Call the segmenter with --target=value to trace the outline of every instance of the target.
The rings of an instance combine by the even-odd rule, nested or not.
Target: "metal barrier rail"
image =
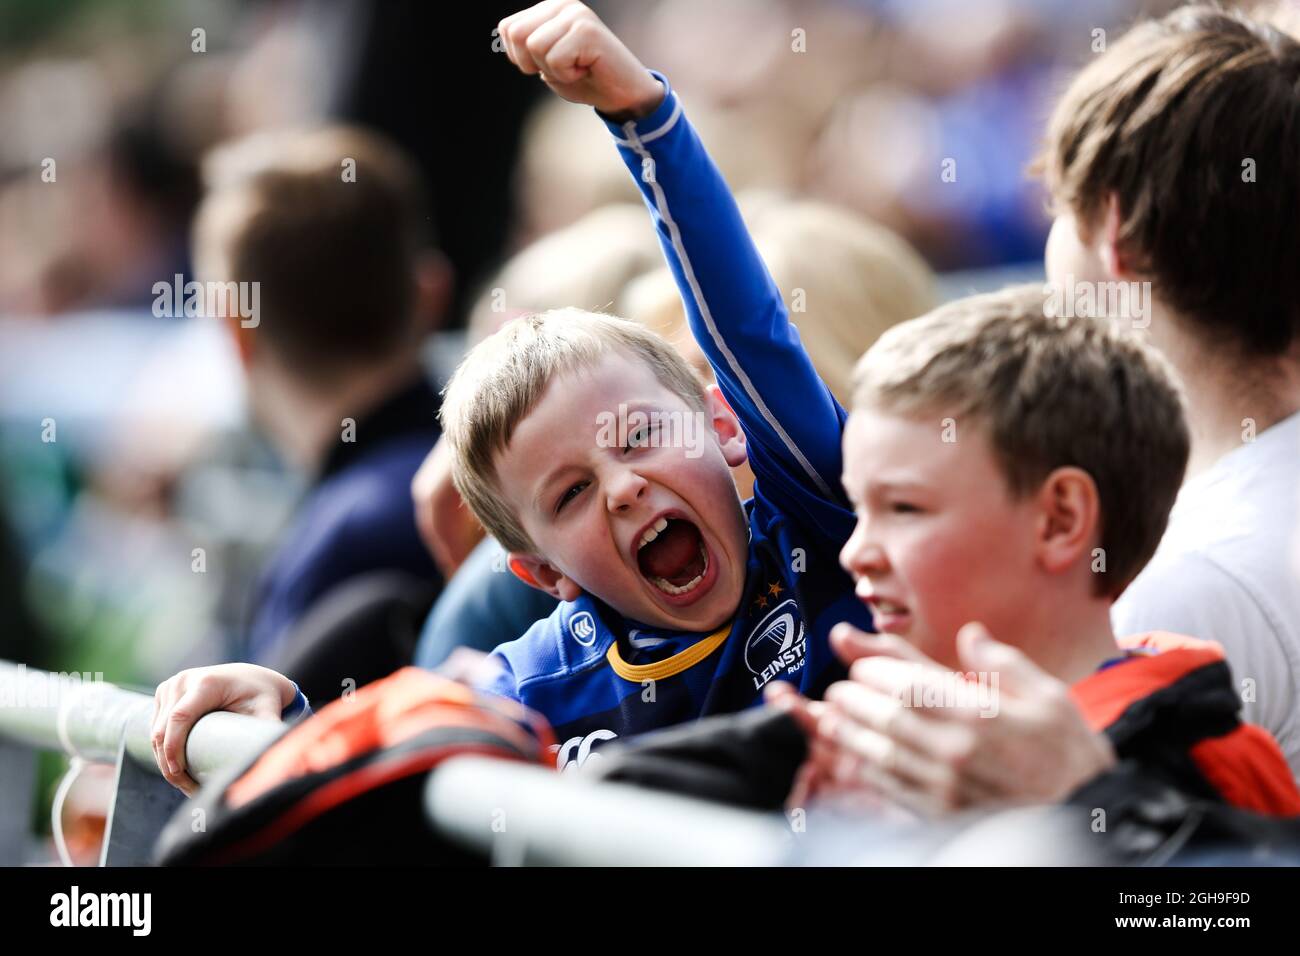
[[[126,690],[112,684],[75,675],[35,670],[0,660],[0,864],[22,864],[25,860],[37,750],[53,750],[89,762],[115,765],[116,780],[100,865],[140,865],[149,863],[154,839],[184,797],[162,779],[154,761],[150,737],[153,695]],[[213,713],[197,721],[187,741],[186,755],[191,774],[201,783],[264,747],[283,727],[277,722],[228,713]]]
[[[735,810],[697,800],[564,774],[529,765],[465,755],[448,760],[430,777],[426,792],[426,810],[435,827],[446,836],[489,855],[498,865],[769,865],[779,863],[788,851],[790,833],[782,818]],[[116,783],[99,865],[148,865],[157,835],[185,798],[159,776],[150,742],[152,696],[105,683],[34,670],[0,660],[0,865],[25,862],[37,750],[54,750],[86,761],[116,765]],[[282,730],[281,723],[226,713],[212,713],[198,721],[188,738],[186,752],[191,773],[202,783],[250,758]]]
[[[426,813],[440,833],[488,855],[496,865],[655,866],[767,866],[781,863],[790,849],[790,829],[779,815],[767,815],[614,783],[588,780],[579,773],[556,773],[537,766],[466,755],[446,761],[430,777],[425,791]]]

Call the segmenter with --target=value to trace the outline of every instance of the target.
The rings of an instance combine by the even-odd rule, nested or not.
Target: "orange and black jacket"
[[[1071,695],[1094,730],[1107,734],[1120,761],[1131,760],[1162,777],[1183,792],[1266,815],[1300,816],[1300,794],[1281,750],[1267,730],[1240,720],[1240,700],[1220,645],[1159,631],[1120,639],[1126,656],[1073,685]]]
[[[1121,640],[1125,655],[1072,686],[1072,696],[1095,732],[1106,732],[1120,758],[1117,772],[1098,779],[1099,792],[1124,795],[1135,771],[1148,787],[1169,787],[1190,801],[1207,801],[1275,817],[1300,816],[1300,794],[1278,745],[1264,729],[1240,721],[1240,703],[1220,645],[1164,633],[1154,633]],[[806,738],[795,722],[784,714],[762,709],[703,720],[653,734],[609,753],[594,774],[606,779],[697,796],[761,810],[782,808],[796,772],[807,756]]]

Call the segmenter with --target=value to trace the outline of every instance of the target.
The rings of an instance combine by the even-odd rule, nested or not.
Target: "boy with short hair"
[[[844,618],[869,627],[869,617],[832,559],[853,521],[838,485],[840,433],[845,414],[814,370],[727,188],[685,118],[665,79],[649,72],[580,2],[539,4],[503,21],[499,31],[510,57],[524,72],[539,73],[559,95],[601,110],[650,208],[697,341],[719,383],[704,390],[675,352],[629,323],[568,312],[519,320],[469,355],[446,391],[443,426],[454,455],[456,488],[506,549],[514,572],[564,601],[555,614],[494,654],[506,669],[489,688],[520,700],[547,715],[561,739],[560,765],[580,764],[599,742],[753,705],[767,682],[785,678],[816,696],[840,671],[826,643],[830,627]],[[757,479],[752,503],[742,508],[728,468],[748,459]],[[599,425],[611,416],[628,437],[610,446]],[[645,346],[617,340],[643,335]],[[692,430],[709,439],[692,446]]]
[[[442,423],[454,453],[456,486],[486,527],[509,549],[513,573],[564,601],[553,615],[492,655],[503,669],[486,687],[539,710],[557,730],[560,768],[583,763],[603,741],[756,704],[766,683],[786,679],[814,697],[844,672],[829,650],[828,630],[844,619],[869,628],[870,618],[834,557],[854,522],[838,482],[844,411],[818,377],[726,186],[685,118],[666,80],[647,71],[584,4],[552,0],[503,20],[499,31],[511,60],[527,73],[541,73],[556,93],[601,111],[653,214],[666,257],[683,294],[692,329],[719,382],[707,390],[670,346],[635,324],[572,309],[518,320],[470,352],[445,392]],[[194,721],[220,700],[283,706],[294,700],[293,686],[270,671],[233,670],[182,673],[160,687],[153,735],[165,777],[185,787],[183,741]],[[747,457],[756,476],[755,497],[742,505],[729,469]]]
[[[1240,704],[1219,645],[1160,631],[1117,639],[1110,624],[1110,607],[1155,552],[1184,473],[1190,442],[1179,388],[1167,363],[1133,333],[1108,320],[1048,316],[1043,288],[1030,286],[959,300],[887,332],[859,363],[845,441],[845,487],[858,512],[858,524],[840,556],[881,631],[907,642],[892,653],[915,663],[967,671],[957,635],[972,620],[1024,655],[1037,671],[1063,682],[1093,732],[1104,732],[1119,759],[1134,758],[1183,789],[1264,813],[1300,814],[1300,798],[1281,752],[1266,730],[1240,722]],[[971,729],[1012,701],[992,685],[980,713],[956,695],[950,718],[925,722],[920,713],[943,709],[910,697],[880,693],[879,667],[829,689],[816,736],[817,763],[833,780],[867,783],[907,804],[944,810],[983,801],[949,774],[944,759],[967,754],[977,738]],[[994,776],[982,782],[993,794],[1024,783]],[[971,682],[1001,676],[967,674],[959,689],[972,692]],[[887,638],[863,641],[888,654]],[[1104,749],[1091,769],[1105,769]]]

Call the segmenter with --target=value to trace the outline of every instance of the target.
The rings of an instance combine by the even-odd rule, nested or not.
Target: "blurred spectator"
[[[18,174],[0,195],[0,210],[7,209],[0,231],[0,248],[6,251],[0,273],[0,311],[48,315],[93,308],[128,308],[146,312],[153,299],[152,286],[160,277],[190,279],[186,234],[198,196],[197,155],[220,134],[214,118],[202,108],[205,86],[182,80],[199,72],[209,81],[214,77],[190,63],[149,72],[148,79],[118,83],[126,89],[111,89],[111,73],[91,61],[37,62],[14,73],[6,112],[14,122],[14,137],[4,158]]]
[[[273,662],[305,613],[342,583],[373,571],[394,570],[431,583],[437,573],[417,534],[409,497],[411,477],[436,439],[437,398],[419,365],[419,343],[444,312],[450,285],[450,271],[431,243],[420,180],[405,155],[384,139],[357,129],[331,127],[312,131],[257,134],[219,150],[205,167],[207,191],[195,222],[195,251],[200,273],[210,283],[239,283],[239,310],[227,298],[218,309],[234,340],[246,375],[252,414],[289,464],[311,475],[312,487],[262,575],[255,598],[248,657]],[[375,661],[373,671],[383,673],[408,661]],[[358,677],[355,668],[338,677]]]

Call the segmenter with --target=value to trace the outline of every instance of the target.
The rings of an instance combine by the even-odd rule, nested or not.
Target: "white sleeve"
[[[1244,582],[1204,555],[1183,553],[1165,558],[1157,557],[1133,582],[1112,608],[1112,622],[1117,635],[1123,636],[1161,630],[1220,643],[1226,653],[1235,685],[1243,699],[1243,719],[1269,729],[1283,750],[1294,774],[1300,779],[1300,727],[1297,723],[1300,698],[1296,691],[1300,662],[1296,660],[1296,649],[1288,646],[1276,615],[1270,613],[1267,603]]]

